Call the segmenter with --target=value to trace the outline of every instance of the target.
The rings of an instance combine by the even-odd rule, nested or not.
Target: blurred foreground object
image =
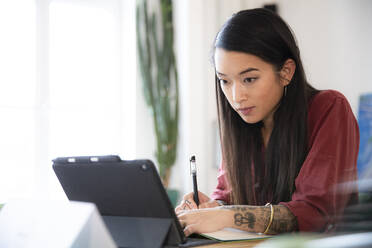
[[[340,222],[337,227],[336,231],[340,233],[368,232],[372,232],[372,179],[363,179],[358,181],[359,193],[359,203],[348,207],[345,210],[344,215],[340,218]],[[372,234],[371,237],[372,240]]]
[[[368,248],[372,247],[372,232],[366,232],[364,233],[360,233],[340,235],[328,236],[323,235],[319,234],[306,234],[280,235],[257,245],[256,248]]]
[[[262,248],[341,248],[363,248],[372,247],[372,178],[367,178],[354,182],[350,182],[348,186],[349,187],[359,188],[359,203],[350,206],[345,209],[343,216],[334,216],[337,221],[335,232],[325,234],[317,233],[299,233],[280,235],[273,238],[260,244],[255,247]],[[346,185],[340,185],[339,189],[343,189]],[[356,183],[359,187],[354,187]],[[342,190],[340,190],[339,194],[342,194]],[[369,170],[367,173],[371,173]]]
[[[358,123],[360,131],[360,144],[358,158],[358,175],[361,180],[367,178],[372,179],[372,119],[372,94],[362,94],[359,99],[359,104]]]
[[[114,248],[116,246],[94,204],[90,203],[74,202],[62,202],[39,200],[11,200],[4,205],[0,212],[0,247],[25,248],[37,247],[70,248],[77,248],[81,247],[88,248]]]

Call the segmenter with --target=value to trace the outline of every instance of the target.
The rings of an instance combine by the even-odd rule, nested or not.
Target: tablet
[[[208,243],[212,240],[191,240],[190,245],[186,245],[187,241],[171,203],[162,184],[156,168],[151,160],[121,160],[119,156],[115,155],[100,156],[60,157],[53,160],[53,169],[61,185],[69,200],[76,201],[92,202],[96,205],[114,239],[117,243],[119,247],[127,247],[136,245],[146,247],[157,247],[154,243],[155,236],[162,236],[162,227],[166,233],[162,241],[158,241],[164,244],[173,245],[192,246],[193,241],[196,245]],[[142,242],[147,239],[152,245],[144,243],[138,245],[138,231],[148,238],[141,237]]]

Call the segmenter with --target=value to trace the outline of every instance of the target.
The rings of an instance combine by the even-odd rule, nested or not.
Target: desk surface
[[[199,246],[197,247],[204,248],[219,248],[224,247],[235,248],[242,247],[247,248],[254,247],[258,244],[266,240],[267,239],[259,239],[261,240],[243,241],[229,242],[225,242],[214,244]]]

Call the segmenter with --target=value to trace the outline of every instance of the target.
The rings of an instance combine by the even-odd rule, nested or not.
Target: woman
[[[356,165],[359,141],[359,132],[357,123],[347,100],[341,93],[331,90],[318,91],[307,82],[300,57],[300,53],[289,27],[279,16],[268,10],[262,9],[243,10],[232,16],[224,25],[217,35],[215,41],[213,58],[216,76],[216,89],[219,124],[223,158],[217,188],[210,198],[199,191],[200,206],[196,206],[192,193],[185,195],[183,200],[176,210],[178,217],[186,235],[193,233],[211,232],[227,227],[239,228],[246,231],[269,234],[297,231],[331,231],[346,206],[357,201],[357,189],[344,183],[356,180]]]

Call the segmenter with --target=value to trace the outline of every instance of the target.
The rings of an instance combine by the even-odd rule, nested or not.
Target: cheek
[[[277,80],[278,79],[274,78],[270,77],[272,78],[268,78],[265,83],[260,84],[261,88],[259,92],[260,92],[260,97],[262,98],[270,101],[271,100],[276,101],[282,90],[282,88],[280,84]]]
[[[266,110],[271,111],[274,109],[280,101],[282,96],[282,89],[278,82],[274,82],[269,88],[268,86],[264,92],[263,90],[263,95],[261,95],[261,99],[265,99]]]

